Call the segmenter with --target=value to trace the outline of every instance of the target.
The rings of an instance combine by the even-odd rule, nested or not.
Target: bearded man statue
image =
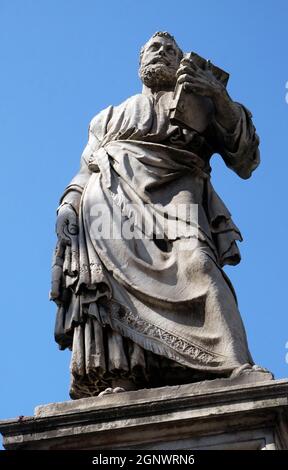
[[[135,389],[187,383],[219,377],[231,377],[264,369],[255,366],[248,348],[246,335],[238,309],[235,292],[223,269],[223,265],[240,263],[240,255],[236,242],[241,235],[228,210],[212,186],[210,160],[214,153],[220,154],[227,166],[244,179],[248,179],[259,163],[258,138],[248,109],[231,99],[221,81],[201,69],[192,59],[186,58],[172,36],[165,32],[158,32],[141,48],[139,76],[143,83],[142,93],[131,97],[116,107],[110,106],[95,116],[90,123],[88,143],[82,155],[80,170],[63,193],[57,213],[57,244],[54,256],[51,297],[58,304],[55,337],[60,349],[71,348],[71,399]],[[186,94],[208,99],[213,109],[205,129],[200,132],[172,123],[170,116],[175,87],[181,85]]]

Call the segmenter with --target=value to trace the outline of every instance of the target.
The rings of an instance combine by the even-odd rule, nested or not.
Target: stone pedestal
[[[0,422],[0,430],[4,437],[3,445],[7,449],[61,450],[78,449],[96,450],[113,449],[185,450],[210,449],[288,449],[288,380],[271,380],[255,382],[255,378],[247,376],[234,379],[220,379],[185,385],[142,390],[38,406],[33,417],[23,417]]]

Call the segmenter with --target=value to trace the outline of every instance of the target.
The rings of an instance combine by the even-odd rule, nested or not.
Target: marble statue
[[[96,115],[90,123],[88,143],[82,155],[80,169],[63,193],[57,212],[56,228],[58,240],[53,260],[51,297],[58,305],[55,338],[61,349],[71,348],[71,399],[144,388],[187,383],[219,377],[234,377],[243,372],[260,370],[251,357],[233,286],[222,268],[226,264],[235,265],[241,260],[236,241],[241,240],[241,234],[225,205],[213,188],[210,178],[210,158],[215,153],[220,154],[227,166],[244,179],[248,179],[259,164],[259,140],[248,109],[231,99],[224,84],[228,74],[217,77],[217,68],[204,61],[205,67],[193,60],[193,55],[184,55],[173,37],[168,32],[157,32],[141,49],[139,75],[143,83],[142,93],[132,96],[118,106],[110,106]],[[181,125],[171,118],[175,104],[175,86],[185,95],[183,109],[190,110],[195,124]]]

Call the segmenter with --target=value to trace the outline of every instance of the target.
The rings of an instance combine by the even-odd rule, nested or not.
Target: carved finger
[[[65,245],[60,239],[57,244],[55,250],[53,261],[53,265],[56,264],[60,264],[60,260],[62,260],[62,265],[63,263],[63,262],[65,251]]]
[[[65,230],[67,226],[67,222],[63,217],[59,217],[57,218],[56,227],[56,233],[59,240],[64,239],[62,238],[66,239],[67,237],[67,233],[66,235]]]
[[[207,89],[211,88],[207,85],[207,83],[202,81],[201,79],[197,79],[192,77],[190,77],[180,81],[180,77],[178,83],[182,83],[181,82],[185,85],[185,84],[194,86],[201,87]]]
[[[179,85],[180,84],[188,82],[192,82],[196,79],[195,78],[188,74],[184,74],[180,76],[177,81]]]
[[[77,237],[73,237],[71,247],[71,272],[74,276],[75,275],[79,272],[79,256],[78,241]]]
[[[177,78],[178,77],[181,75],[186,73],[194,76],[195,74],[195,70],[192,68],[188,66],[180,66],[177,71],[176,74]]]
[[[61,267],[55,264],[52,268],[52,273],[51,288],[49,298],[50,296],[50,300],[54,300],[59,299],[61,294],[62,278],[63,272]]]
[[[194,70],[199,70],[199,68],[192,59],[186,58],[185,57],[181,60],[180,64],[184,66],[188,66]]]
[[[71,248],[70,246],[66,246],[65,253],[63,268],[63,270],[64,274],[68,274],[68,276],[71,272]]]
[[[194,86],[190,83],[187,82],[183,84],[183,89],[187,92],[194,92]]]
[[[61,244],[57,243],[53,258],[52,265],[51,289],[50,292],[50,300],[56,300],[60,298],[61,294],[62,283],[63,273],[63,258],[64,254],[63,249],[65,250]]]
[[[202,96],[210,96],[210,93],[208,92],[206,87],[200,86],[196,84],[189,83],[185,83],[183,86],[184,90],[189,92],[193,92]]]
[[[78,250],[73,250],[72,248],[71,253],[71,273],[73,276],[77,274],[79,271],[79,254]]]
[[[57,233],[62,230],[61,229],[67,222],[67,216],[65,212],[64,211],[60,211],[57,216],[56,225],[56,231]]]

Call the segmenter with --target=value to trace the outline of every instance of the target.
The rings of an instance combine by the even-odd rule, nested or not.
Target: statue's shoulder
[[[128,98],[120,104],[113,106],[111,105],[104,109],[94,116],[90,122],[89,131],[93,134],[99,139],[107,132],[108,122],[121,121],[121,116],[127,115],[134,114],[136,110],[140,109],[144,110],[146,104],[147,107],[147,97],[143,94],[135,94]]]
[[[92,126],[96,123],[100,121],[104,120],[113,113],[126,108],[128,106],[130,106],[139,102],[143,102],[148,98],[143,95],[144,94],[135,94],[128,98],[122,102],[116,105],[110,105],[99,112],[94,116],[90,122],[91,127]]]
[[[113,109],[116,112],[120,110],[121,111],[124,109],[128,108],[126,107],[136,106],[140,103],[147,101],[147,96],[143,95],[145,94],[139,93],[141,94],[137,94],[133,95],[118,105],[114,106]]]

